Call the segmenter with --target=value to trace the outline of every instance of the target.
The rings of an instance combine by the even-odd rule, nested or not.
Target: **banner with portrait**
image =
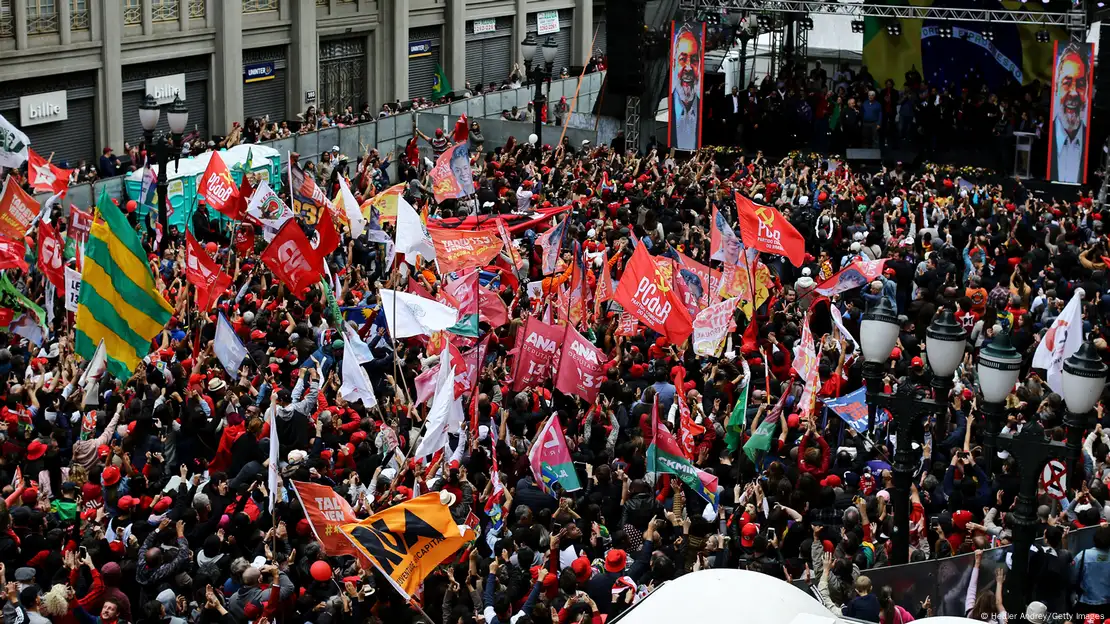
[[[1048,138],[1049,149],[1046,175],[1047,181],[1074,184],[1085,184],[1089,146],[1090,121],[1093,85],[1094,43],[1069,43],[1065,41],[1054,41],[1051,109]]]
[[[672,22],[670,53],[668,124],[668,146],[677,150],[692,151],[699,149],[702,143],[702,126],[705,24],[698,22]]]

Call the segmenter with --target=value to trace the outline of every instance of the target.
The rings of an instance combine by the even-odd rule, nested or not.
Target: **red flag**
[[[495,292],[483,286],[479,286],[478,290],[479,298],[479,305],[480,321],[488,322],[491,328],[496,328],[509,323],[509,315],[507,307],[499,295]]]
[[[28,149],[28,180],[35,190],[41,192],[60,193],[68,188],[70,176],[73,170],[61,168],[46,161],[32,149]]]
[[[248,179],[248,175],[244,172],[242,180],[240,184],[237,197],[235,199],[235,205],[234,210],[236,214],[233,218],[242,221],[246,214],[250,199],[253,194],[254,190]]]
[[[275,275],[285,283],[297,298],[303,298],[303,293],[313,284],[319,281],[323,268],[316,253],[295,219],[290,219],[281,228],[262,254],[262,259]]]
[[[90,212],[81,211],[71,204],[67,229],[67,235],[72,238],[77,242],[83,244],[87,241],[88,236],[93,220],[93,216]]]
[[[21,242],[0,238],[0,269],[19,268],[26,271],[29,267],[25,259],[25,245]]]
[[[50,225],[41,221],[38,226],[38,266],[59,294],[65,292],[64,250],[64,242],[58,232]]]
[[[232,219],[239,219],[239,189],[235,184],[230,172],[224,163],[218,152],[212,152],[207,166],[197,190],[204,197],[206,204]]]
[[[461,143],[469,140],[469,134],[468,123],[465,113],[456,122],[453,132],[452,142],[457,143]]]
[[[8,176],[0,193],[0,235],[16,241],[22,241],[32,222],[41,209],[36,200],[22,189],[13,176]]]
[[[682,449],[688,459],[694,459],[694,452],[696,445],[694,438],[705,432],[705,427],[696,423],[686,402],[686,392],[684,388],[685,368],[679,365],[673,379],[675,390],[674,399],[679,411],[679,440]]]
[[[513,389],[518,392],[527,387],[533,387],[541,385],[547,381],[552,358],[565,334],[563,330],[530,316],[518,336]]]
[[[198,308],[206,311],[231,284],[231,277],[223,272],[219,264],[212,259],[201,245],[196,241],[191,232],[186,232],[186,279],[196,287]]]
[[[320,217],[315,227],[316,235],[312,246],[320,261],[321,265],[325,262],[325,258],[337,248],[340,242],[339,236],[334,223],[334,218],[331,210],[329,206],[325,205],[321,208]]]
[[[428,229],[436,250],[436,261],[442,273],[458,272],[467,268],[484,266],[498,256],[503,246],[503,242],[497,233],[490,231],[471,232],[432,227]]]
[[[607,369],[608,359],[601,350],[597,348],[571,326],[567,325],[565,329],[562,354],[560,358],[555,387],[563,393],[577,396],[589,403],[595,401],[601,382],[605,380],[605,373]]]
[[[329,556],[353,555],[366,565],[370,564],[365,556],[360,552],[339,528],[343,524],[354,523],[359,521],[349,503],[329,486],[293,480],[291,484],[301,504],[310,528],[321,545],[321,551]]]
[[[236,251],[242,256],[246,256],[252,254],[254,250],[255,240],[255,235],[254,226],[249,223],[242,223],[236,230],[233,244]]]
[[[648,253],[644,245],[638,244],[612,297],[622,308],[658,333],[663,334],[671,344],[682,345],[692,332],[692,320],[674,286],[674,280],[679,279],[674,273],[672,264],[664,262],[656,262]]]
[[[741,235],[745,246],[764,252],[785,256],[794,266],[799,267],[803,264],[805,253],[805,242],[803,237],[786,219],[781,213],[772,207],[758,205],[740,194],[734,193],[739,216]]]

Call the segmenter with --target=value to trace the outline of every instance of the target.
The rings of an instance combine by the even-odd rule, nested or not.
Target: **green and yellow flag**
[[[139,238],[124,216],[105,194],[98,201],[98,218],[94,220],[87,243],[76,320],[75,352],[87,360],[92,359],[101,340],[105,342],[108,372],[119,379],[128,379],[139,363],[149,352],[153,338],[159,334],[172,315],[172,309],[157,289]]]
[[[450,83],[442,67],[437,63],[436,72],[433,81],[433,91],[432,95],[434,101],[446,97],[452,90]]]

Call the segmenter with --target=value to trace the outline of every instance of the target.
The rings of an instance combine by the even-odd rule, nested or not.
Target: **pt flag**
[[[26,258],[26,249],[24,244],[15,240],[11,240],[0,238],[0,269],[19,268],[25,271],[29,268]]]
[[[338,528],[349,540],[383,575],[406,600],[411,599],[425,579],[437,566],[476,536],[469,527],[457,525],[451,516],[450,509],[440,503],[439,493],[432,492],[388,508],[360,522],[344,524]]]
[[[512,389],[516,393],[528,387],[540,386],[549,378],[551,361],[563,337],[563,329],[544,322],[534,317],[529,317],[518,336],[514,378]]]
[[[529,451],[529,461],[536,483],[547,493],[556,495],[555,487],[556,483],[563,492],[573,492],[581,489],[557,414],[552,414],[538,435],[535,443]]]
[[[241,219],[243,215],[239,214],[239,189],[218,152],[212,152],[206,169],[197,188],[197,192],[204,197],[206,204],[228,217],[234,219]]]
[[[58,292],[64,292],[65,286],[64,257],[64,242],[58,232],[49,224],[41,221],[38,226],[38,266]]]
[[[497,233],[489,230],[472,232],[438,228],[428,228],[436,251],[436,258],[442,273],[452,273],[466,268],[485,266],[498,256],[503,247],[503,242]]]
[[[665,336],[674,345],[682,345],[692,332],[692,320],[674,286],[677,278],[674,274],[673,265],[668,262],[656,262],[648,253],[643,244],[637,246],[614,293],[613,300],[620,304],[623,309],[656,332]]]
[[[37,192],[61,193],[68,188],[69,180],[72,170],[59,167],[48,162],[33,150],[29,150],[28,167],[28,181]]]
[[[1085,292],[1082,288],[1076,288],[1072,297],[1061,313],[1053,322],[1039,344],[1033,358],[1032,367],[1042,368],[1047,371],[1046,379],[1050,388],[1057,393],[1063,394],[1063,361],[1076,352],[1083,342],[1083,333],[1082,302]]]
[[[198,308],[205,311],[209,309],[219,297],[232,283],[231,276],[223,272],[220,266],[195,239],[190,231],[186,231],[186,278],[196,289],[196,299]]]
[[[326,485],[293,480],[291,484],[303,509],[310,528],[321,546],[322,552],[328,556],[352,555],[369,564],[365,556],[346,536],[340,528],[344,525],[359,522],[349,503],[332,488]]]
[[[302,300],[307,288],[319,281],[324,269],[317,255],[296,220],[288,220],[262,254],[262,260],[271,271],[289,287],[293,295]]]
[[[805,240],[792,224],[777,210],[768,206],[757,205],[739,193],[734,193],[740,224],[741,236],[744,245],[762,252],[785,256],[796,267],[800,267],[804,261],[805,251]]]
[[[569,323],[565,327],[565,336],[562,342],[562,353],[554,387],[565,394],[577,396],[590,404],[595,401],[601,382],[605,380],[608,359],[603,352],[592,344],[573,327]]]
[[[172,315],[173,309],[159,292],[147,261],[147,256],[139,238],[119,209],[103,194],[97,206],[101,218],[93,224],[86,250],[76,319],[75,354],[90,360],[101,341],[105,342],[107,357],[107,370],[118,379],[128,379],[139,363],[149,352],[153,338],[160,334]]]

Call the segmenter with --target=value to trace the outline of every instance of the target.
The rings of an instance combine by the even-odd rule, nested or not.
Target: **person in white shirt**
[[[530,180],[525,180],[518,189],[516,193],[517,203],[517,209],[520,211],[526,211],[530,209],[533,195],[532,189],[534,183]]]

